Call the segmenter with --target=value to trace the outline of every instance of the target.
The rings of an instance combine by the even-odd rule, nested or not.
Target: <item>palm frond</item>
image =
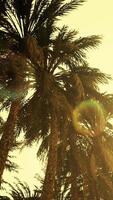
[[[76,8],[80,5],[86,1],[84,0],[71,0],[70,2],[66,3],[63,5],[61,5],[61,6],[56,13],[58,15],[56,16],[61,16],[66,14],[71,11],[71,10]]]
[[[13,171],[17,172],[18,166],[16,163],[12,162],[11,162],[8,160],[7,160],[5,168],[7,169],[5,170],[8,170],[10,172],[15,172]]]
[[[7,184],[9,185],[11,189],[10,191],[10,195],[14,200],[18,200],[18,199],[20,200],[29,198],[33,200],[38,200],[40,195],[40,191],[36,186],[33,192],[32,193],[27,183],[23,182],[25,183],[21,182],[18,178],[17,180],[17,184],[16,182],[15,185]]]
[[[58,30],[57,36],[52,41],[52,47],[50,51],[49,52],[49,67],[48,67],[52,72],[61,65],[63,65],[72,70],[76,67],[80,65],[87,65],[86,57],[86,53],[89,48],[93,48],[97,47],[101,40],[101,37],[99,36],[94,35],[94,36],[85,37],[77,39],[76,37],[77,35],[77,31],[73,30],[69,31],[67,26],[63,26],[62,28]]]
[[[18,128],[21,129],[22,127],[25,132],[26,142],[29,143],[30,141],[37,140],[41,137],[42,137],[47,134],[49,127],[49,108],[45,105],[47,105],[47,102],[43,98],[40,98],[38,91],[34,94],[34,95],[31,100],[30,99],[21,110],[19,115]],[[28,121],[29,119],[29,123],[28,125]],[[32,119],[33,116],[33,121]]]
[[[75,67],[73,71],[76,73],[78,73],[79,76],[82,82],[84,87],[86,86],[84,85],[86,85],[90,86],[94,88],[98,88],[99,84],[107,84],[108,82],[111,78],[111,76],[101,72],[99,69],[95,68],[91,68],[87,66],[82,66],[84,67]],[[89,78],[90,76],[90,80],[89,82]]]
[[[43,45],[47,45],[54,29],[54,23],[57,19],[58,16],[61,16],[67,13],[71,10],[75,8],[84,2],[84,0],[72,0],[66,4],[64,0],[57,0],[46,1],[42,0],[36,1],[30,0],[24,1],[26,0],[11,0],[13,1],[2,0],[1,3],[0,8],[1,6],[0,12],[1,10],[0,19],[0,28],[4,34],[5,36],[5,34],[11,39],[15,39],[10,41],[15,42],[20,43],[21,38],[24,38],[29,34],[37,36],[40,43],[40,45],[42,41],[42,37],[41,33],[43,33],[43,38],[45,38],[45,41]]]
[[[76,48],[83,49],[93,48],[97,47],[100,43],[102,38],[101,36],[92,35],[92,36],[80,38],[75,41]]]
[[[87,85],[86,87],[85,85],[86,96],[87,94],[88,98],[94,98],[101,103],[102,103],[102,104],[104,107],[107,113],[111,115],[111,119],[112,118],[113,108],[113,95],[111,94],[102,93],[98,90],[94,88]]]

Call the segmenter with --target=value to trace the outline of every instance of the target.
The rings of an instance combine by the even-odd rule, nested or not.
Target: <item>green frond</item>
[[[108,82],[111,78],[111,76],[101,72],[100,70],[96,68],[92,68],[85,66],[81,67],[76,67],[75,66],[74,71],[76,74],[77,72],[80,77],[83,83],[84,86],[85,84],[89,86],[91,84],[92,87],[98,87],[99,84],[107,84]],[[89,77],[90,77],[90,81],[89,81]],[[88,85],[88,81],[89,83]]]
[[[53,38],[53,43],[57,41],[60,43],[60,41],[64,43],[65,42],[72,42],[74,40],[78,33],[78,31],[74,30],[69,30],[68,26],[65,25],[61,28],[57,28],[58,34],[55,40]]]
[[[16,48],[19,50],[17,47],[20,43],[21,39],[26,37],[29,34],[37,37],[37,38],[40,43],[40,45],[45,45],[49,44],[50,38],[54,30],[54,23],[57,19],[57,17],[64,15],[84,2],[84,0],[72,0],[66,4],[64,0],[53,0],[49,1],[39,0],[40,1],[34,0],[26,0],[28,1],[22,0],[6,0],[4,1],[2,0],[0,7],[1,7],[0,12],[1,10],[0,17],[0,29],[10,40],[12,43],[12,47],[14,43],[15,45],[15,50]],[[10,45],[9,48],[11,48]]]
[[[57,16],[61,16],[66,14],[72,10],[76,8],[80,5],[86,1],[84,0],[71,0],[70,2],[66,3],[59,8],[58,11],[56,11]]]
[[[101,72],[100,71],[99,69],[95,68],[91,68],[86,65],[82,66],[75,67],[77,66],[75,66],[73,70],[71,71],[73,72],[65,70],[63,71],[61,68],[61,72],[57,73],[56,74],[56,79],[60,81],[62,80],[63,82],[68,84],[73,85],[71,78],[71,77],[73,74],[77,74],[82,82],[84,89],[87,91],[88,90],[84,88],[86,88],[88,87],[93,89],[94,88],[97,90],[99,90],[99,84],[107,84],[109,79],[110,79],[112,78],[108,75]]]
[[[100,92],[100,90],[94,87],[89,84],[90,85],[86,84],[87,85],[83,84],[85,91],[86,95],[89,99],[92,98],[93,98],[100,102],[104,107],[107,113],[111,115],[113,112],[113,96],[112,94],[108,94]]]
[[[18,123],[18,128],[22,128],[25,132],[25,136],[27,144],[28,143],[30,143],[30,141],[37,140],[42,136],[46,135],[48,131],[49,127],[49,108],[46,103],[48,103],[44,100],[43,96],[41,99],[37,90],[33,96],[23,107],[20,112]],[[29,125],[28,123],[29,120]]]
[[[101,42],[102,37],[101,36],[93,35],[91,36],[85,37],[77,39],[74,41],[75,48],[87,50],[89,48],[96,48]]]
[[[11,196],[13,200],[24,200],[28,198],[29,198],[33,200],[38,200],[40,195],[40,190],[37,188],[36,190],[36,186],[33,192],[32,193],[27,183],[23,182],[25,183],[21,182],[18,178],[17,180],[17,184],[16,182],[14,185],[11,185],[9,182],[8,186],[9,185],[11,189],[10,190],[10,196]]]
[[[48,67],[51,72],[53,72],[61,65],[63,65],[72,70],[76,67],[82,65],[87,65],[86,54],[88,49],[98,47],[96,46],[100,43],[101,37],[96,35],[92,36],[84,37],[77,39],[77,34],[78,32],[74,30],[69,31],[67,26],[63,26],[60,30],[59,28],[58,31],[56,38],[52,40],[52,47],[50,51],[49,52],[49,60]]]

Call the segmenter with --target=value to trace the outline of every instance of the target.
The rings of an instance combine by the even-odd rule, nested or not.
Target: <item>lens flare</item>
[[[10,100],[17,99],[23,97],[27,86],[28,82],[27,80],[31,73],[30,72],[31,68],[32,68],[28,60],[23,56],[17,54],[11,53],[10,53],[5,57],[1,57],[0,62],[0,68],[1,66],[0,75],[0,97],[1,99],[6,98],[12,99]]]
[[[91,99],[92,100],[88,100],[84,101],[81,103],[74,109],[73,114],[73,124],[75,128],[75,129],[79,134],[84,135],[88,135],[93,137],[102,134],[103,130],[105,129],[106,123],[106,113],[103,107],[98,101]]]

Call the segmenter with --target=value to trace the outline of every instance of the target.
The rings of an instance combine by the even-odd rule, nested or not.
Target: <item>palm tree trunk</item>
[[[75,161],[75,165],[77,163],[79,167],[80,171],[80,172],[83,176],[83,199],[86,200],[87,200],[88,195],[89,191],[88,184],[88,180],[86,174],[87,168],[86,170],[86,165],[84,161],[76,148],[75,143],[74,144],[75,139],[73,129],[71,129],[72,132],[70,134],[70,145],[72,153],[73,159]],[[75,193],[71,194],[74,195],[74,194]],[[74,198],[75,197],[71,198],[74,199]]]
[[[80,170],[78,166],[78,165],[77,161],[75,164],[75,159],[73,163],[72,161],[71,166],[71,191],[70,189],[71,195],[71,200],[81,200],[80,192],[77,186],[76,179],[79,174],[80,174]],[[74,163],[74,166],[73,164]]]
[[[57,121],[57,117],[55,113],[55,109],[52,113],[51,118],[51,127],[50,142],[48,158],[48,162],[46,172],[43,188],[41,198],[41,200],[52,200],[54,196],[54,192],[55,178],[57,167],[57,150],[58,136]]]
[[[64,166],[64,162],[66,155],[66,148],[68,144],[67,143],[67,138],[68,134],[67,129],[68,122],[66,114],[63,118],[63,121],[59,122],[61,123],[61,128],[60,128],[62,131],[60,135],[60,139],[61,143],[59,150],[58,148],[58,152],[57,167],[57,178],[56,183],[57,181],[55,193],[57,197],[56,199],[60,199],[61,193],[60,194],[61,190],[62,183],[61,178],[62,180],[61,176],[62,178],[62,167]]]
[[[87,170],[88,181],[89,193],[88,200],[92,199],[93,200],[100,200],[100,196],[98,192],[96,181],[92,175],[91,171],[91,167],[89,163],[89,160],[86,160]]]
[[[14,138],[14,131],[15,125],[17,121],[18,111],[19,113],[20,107],[20,102],[17,100],[15,100],[12,104],[10,110],[9,115],[6,122],[4,126],[3,134],[1,139],[0,142],[0,186],[1,184],[3,172],[5,168],[5,164],[8,156],[8,154],[13,144]]]
[[[111,177],[107,175],[109,171],[113,171],[112,170],[109,165],[109,159],[108,162],[106,156],[105,151],[106,153],[107,149],[102,149],[105,148],[102,144],[101,139],[100,137],[96,137],[98,138],[94,138],[93,144],[94,142],[93,150],[94,148],[94,154],[96,158],[99,165],[102,166],[102,172],[104,172],[99,174],[99,178],[102,182],[103,183],[106,185],[106,189],[108,186],[110,193],[111,197],[113,197],[113,184],[112,179]],[[108,158],[108,160],[110,156],[109,154]],[[98,151],[98,155],[97,153]]]

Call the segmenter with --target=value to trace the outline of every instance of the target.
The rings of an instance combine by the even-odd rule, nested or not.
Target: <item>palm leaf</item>
[[[99,36],[84,37],[82,38],[76,39],[77,31],[74,30],[69,32],[68,27],[64,26],[58,31],[56,38],[52,40],[52,48],[49,52],[49,67],[48,67],[52,72],[61,65],[66,65],[66,67],[72,70],[74,70],[75,67],[85,64],[87,64],[86,57],[86,51],[90,48],[94,48],[100,43],[101,37]]]
[[[20,200],[29,198],[35,200],[37,199],[38,200],[40,195],[40,191],[35,185],[35,188],[32,193],[27,183],[24,182],[23,184],[19,179],[17,179],[17,183],[15,185],[7,184],[9,185],[11,189],[10,191],[10,195],[14,200],[18,200],[18,199]]]

